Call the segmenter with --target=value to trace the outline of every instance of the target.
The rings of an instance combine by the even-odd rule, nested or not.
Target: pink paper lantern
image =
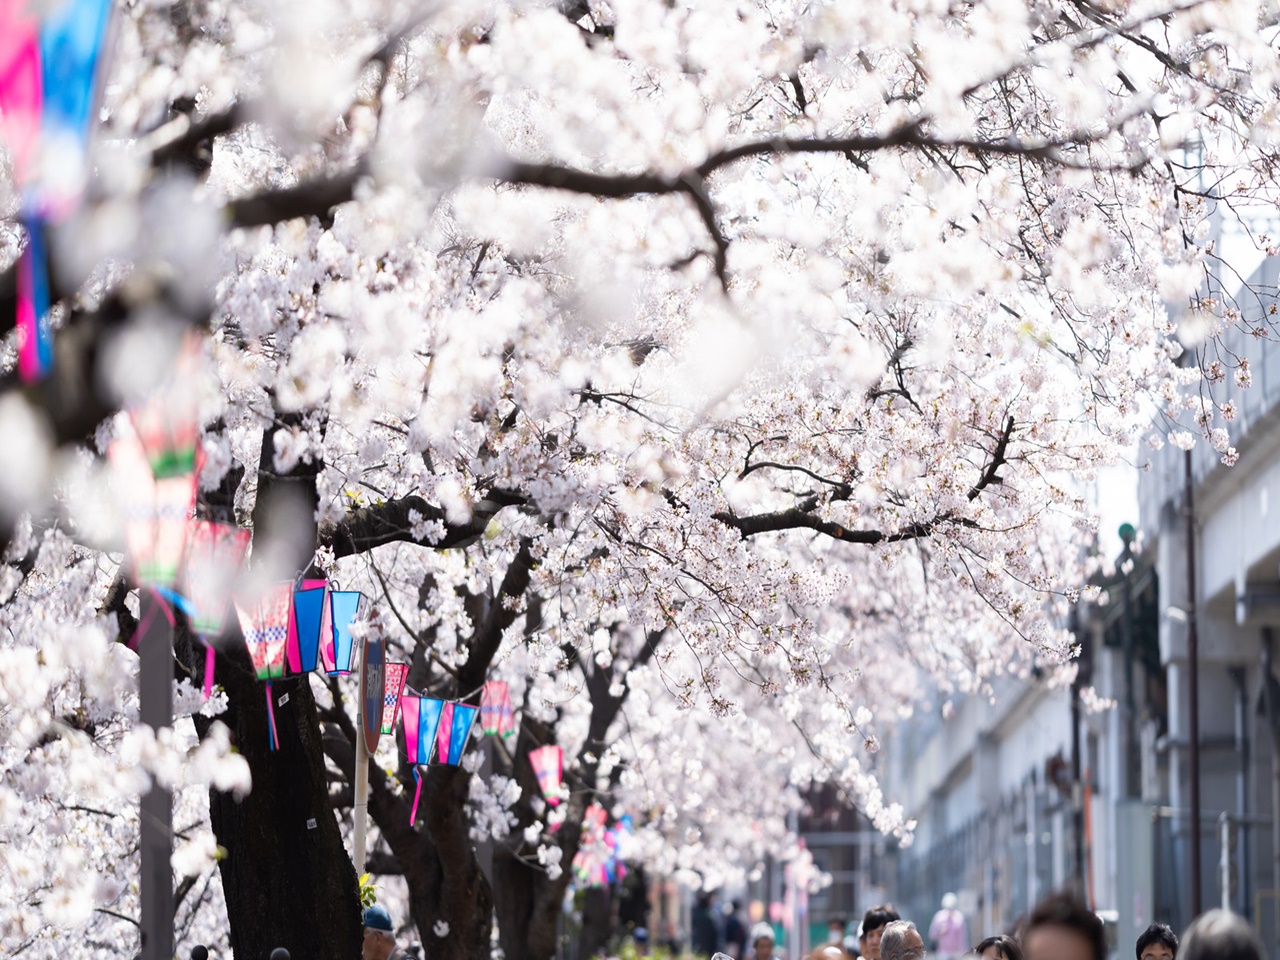
[[[536,775],[541,793],[549,805],[556,806],[560,801],[559,792],[562,784],[563,764],[563,752],[559,745],[548,745],[530,751],[529,760]]]

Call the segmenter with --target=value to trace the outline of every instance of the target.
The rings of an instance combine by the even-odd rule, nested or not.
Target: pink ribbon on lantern
[[[422,788],[422,781],[417,765],[414,768],[414,777],[417,784],[415,791],[409,824],[413,826],[415,822]]]

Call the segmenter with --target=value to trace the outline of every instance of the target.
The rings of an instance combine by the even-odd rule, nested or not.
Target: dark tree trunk
[[[253,789],[242,801],[213,790],[210,797],[211,824],[218,842],[227,852],[220,865],[228,916],[230,943],[238,959],[265,960],[275,947],[285,947],[298,960],[352,960],[359,956],[362,935],[357,876],[343,843],[328,793],[318,719],[309,676],[282,679],[271,684],[279,746],[273,752],[269,747],[266,685],[255,677],[237,625],[231,624],[218,659],[217,679],[227,692],[229,708],[220,718],[232,731],[233,741],[250,766]],[[315,464],[302,465],[286,478],[273,474],[273,432],[264,435],[254,519],[255,548],[273,540],[290,544],[297,570],[306,570],[315,547]],[[197,726],[202,735],[209,729],[207,720]]]
[[[546,871],[531,865],[505,848],[495,851],[492,879],[501,941],[506,960],[548,960],[555,955],[559,933],[558,928],[564,897],[572,871],[572,860],[577,851],[586,802],[583,791],[575,791],[569,798],[565,818],[553,839],[562,851],[561,875],[552,881]],[[535,820],[528,799],[540,796],[540,789],[528,757],[529,752],[541,744],[553,741],[554,728],[526,715],[517,739],[514,770],[506,772],[520,783],[523,797],[516,809],[519,832]],[[526,858],[533,852],[525,851]]]
[[[277,702],[287,694],[288,701],[275,709],[279,748],[269,751],[264,684],[255,679],[245,652],[231,648],[229,656],[220,657],[218,679],[228,692],[229,710],[219,718],[231,728],[236,746],[251,766],[253,790],[241,800],[213,790],[210,796],[211,823],[218,842],[227,852],[220,865],[228,916],[230,944],[237,957],[267,958],[275,947],[286,947],[292,956],[309,960],[352,960],[360,954],[361,928],[357,880],[327,793],[315,705],[307,676],[273,683],[272,692]]]
[[[604,753],[606,735],[626,699],[626,688],[617,697],[611,692],[615,675],[611,670],[584,668],[585,687],[592,705],[586,740],[575,762],[565,764],[566,781],[571,789],[563,822],[552,838],[561,850],[561,874],[553,880],[546,872],[534,868],[504,848],[495,852],[492,878],[501,941],[507,960],[548,960],[556,954],[559,918],[572,870],[572,863],[580,845],[586,809],[597,795],[598,758]],[[532,719],[526,711],[514,753],[514,769],[503,770],[520,783],[524,799],[516,807],[519,831],[534,821],[528,798],[539,796],[539,787],[527,755],[540,744],[554,742],[554,726]],[[662,636],[661,630],[650,633],[632,663],[637,668],[650,660]],[[577,650],[565,648],[566,663],[577,662]]]
[[[583,894],[582,915],[582,929],[580,934],[578,954],[579,958],[591,958],[603,954],[607,945],[614,934],[614,899],[609,888],[602,886],[594,886],[586,889]]]
[[[402,764],[401,774],[408,791],[395,795],[386,772],[371,762],[369,769],[369,811],[391,849],[409,889],[411,915],[431,960],[488,960],[494,907],[489,883],[480,868],[470,837],[465,805],[471,776],[459,767],[433,766],[426,771],[416,823],[410,826],[414,782],[410,765]],[[333,725],[323,738],[327,753],[350,779],[354,771],[354,728],[344,711],[332,713]]]

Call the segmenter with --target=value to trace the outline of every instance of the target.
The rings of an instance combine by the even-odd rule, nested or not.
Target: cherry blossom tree
[[[509,680],[520,704],[519,737],[427,774],[421,820],[410,827],[411,771],[386,743],[370,771],[378,862],[406,877],[413,919],[441,958],[487,952],[495,913],[507,957],[546,958],[590,801],[637,814],[636,860],[710,887],[788,849],[780,818],[809,783],[834,782],[886,833],[911,831],[874,779],[876,731],[912,709],[921,688],[989,693],[990,678],[1069,657],[1064,623],[1093,523],[1080,486],[1131,450],[1155,411],[1233,457],[1212,385],[1250,375],[1218,337],[1237,322],[1205,224],[1271,203],[1277,127],[1275,10],[1248,0],[819,3],[797,0],[685,5],[644,2],[264,4],[181,1],[121,5],[85,202],[53,236],[55,369],[41,384],[19,386],[10,341],[0,393],[0,515],[5,553],[0,641],[0,837],[16,854],[0,874],[0,937],[6,951],[53,955],[70,936],[109,956],[136,945],[136,797],[153,778],[177,791],[179,931],[251,955],[283,944],[313,957],[351,957],[359,935],[355,877],[339,824],[353,761],[350,689],[297,682],[272,754],[262,693],[229,641],[217,697],[200,705],[203,666],[179,622],[174,646],[183,718],[169,738],[138,726],[130,640],[143,614],[122,569],[118,512],[101,490],[113,413],[149,392],[186,329],[207,334],[201,506],[253,527],[252,576],[291,577],[313,565],[373,595],[389,642],[411,660],[413,685],[475,702],[486,679]],[[537,795],[527,751],[553,741],[571,758],[565,802],[550,808]],[[6,264],[26,242],[12,219],[0,233]],[[11,264],[0,279],[6,317],[14,290]],[[494,844],[489,873],[475,850]]]

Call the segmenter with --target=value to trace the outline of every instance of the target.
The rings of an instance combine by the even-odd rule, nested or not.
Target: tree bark
[[[613,899],[611,890],[603,886],[588,887],[583,893],[582,916],[582,927],[579,939],[578,958],[589,958],[603,955],[606,947],[613,934]]]
[[[220,865],[228,916],[230,944],[237,957],[266,958],[275,947],[286,947],[292,956],[312,960],[351,960],[360,954],[361,926],[357,879],[328,798],[315,704],[307,677],[275,682],[271,692],[278,703],[287,693],[288,701],[275,709],[278,750],[269,751],[264,684],[255,678],[243,646],[220,658],[218,679],[227,691],[230,706],[220,719],[232,729],[234,743],[250,765],[254,787],[242,800],[212,790],[210,796],[211,824],[218,842],[227,852]]]
[[[428,769],[422,788],[423,798],[415,824],[410,824],[413,782],[411,765],[402,764],[401,777],[409,792],[396,794],[386,773],[371,761],[369,768],[369,812],[391,849],[409,889],[411,916],[432,960],[488,960],[494,907],[489,884],[480,867],[470,838],[465,806],[471,776],[464,769],[437,765]],[[355,752],[351,742],[356,730],[344,712],[338,710],[332,716],[339,735],[326,735],[324,741],[328,754],[350,778],[354,773]]]

